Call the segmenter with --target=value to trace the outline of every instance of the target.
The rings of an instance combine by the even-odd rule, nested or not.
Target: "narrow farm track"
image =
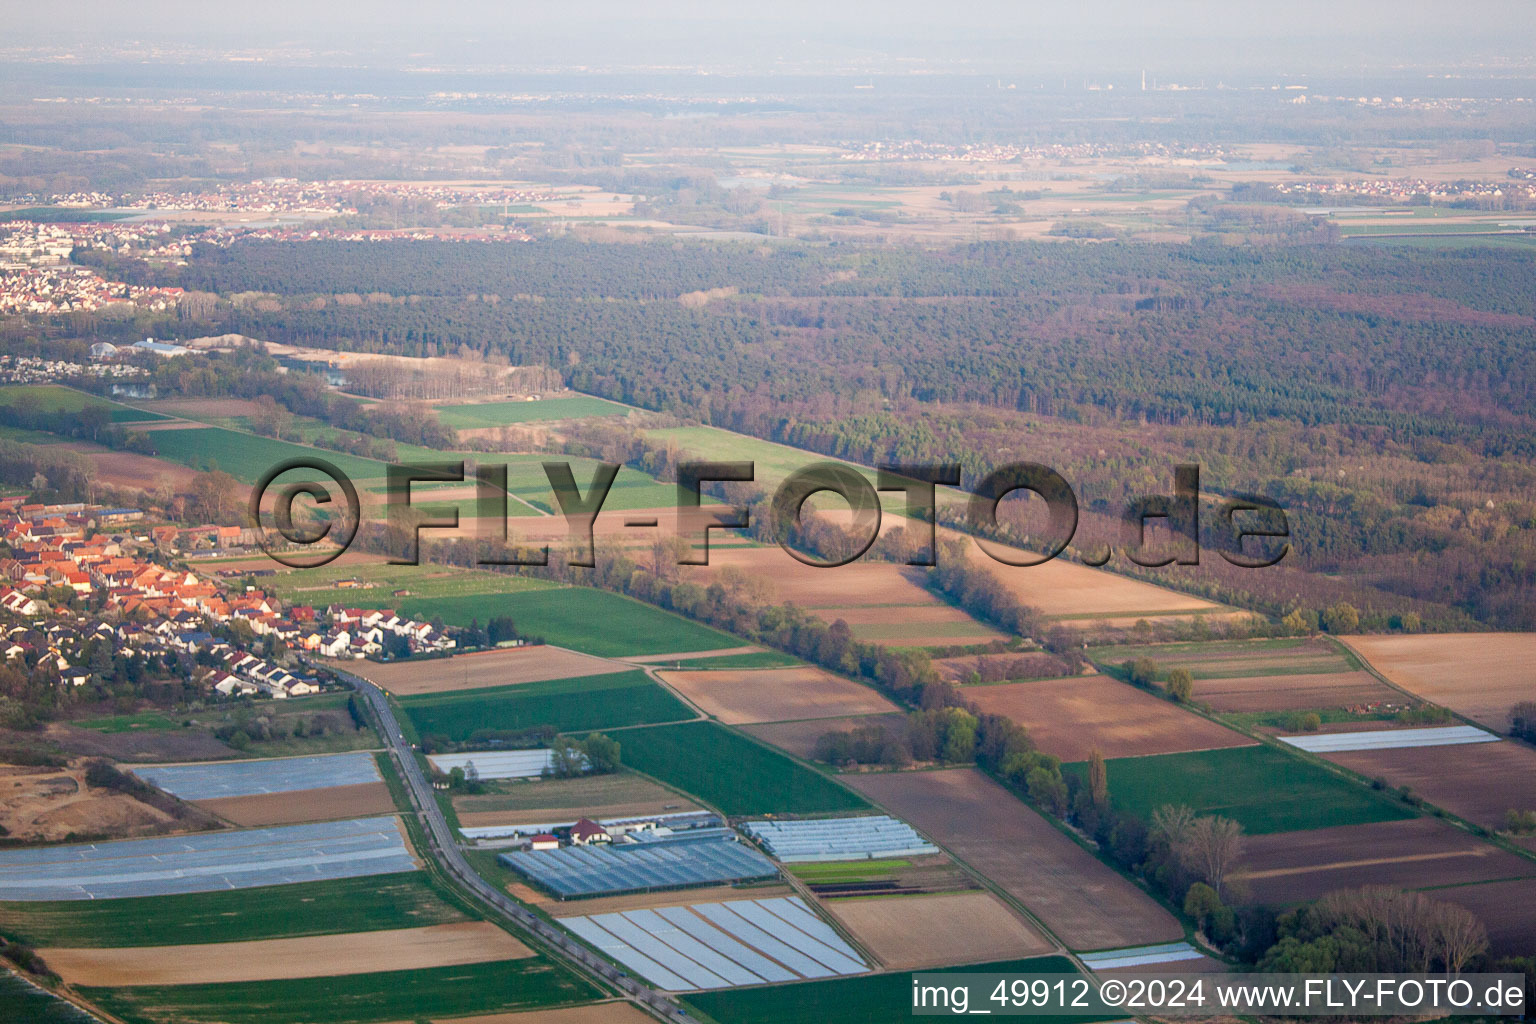
[[[675,1000],[638,982],[577,942],[568,932],[531,912],[476,874],[454,840],[452,831],[414,757],[398,721],[383,692],[373,684],[350,673],[331,667],[330,670],[350,684],[368,703],[376,716],[386,743],[402,777],[415,812],[423,824],[430,848],[419,853],[433,857],[456,882],[523,930],[534,935],[581,972],[623,993],[627,998],[665,1020],[682,1024],[693,1021]]]

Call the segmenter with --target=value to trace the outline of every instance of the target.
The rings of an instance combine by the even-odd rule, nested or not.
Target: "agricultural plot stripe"
[[[1201,959],[1204,955],[1187,943],[1181,942],[1156,946],[1138,947],[1084,954],[1080,958],[1085,965],[1096,970],[1107,970],[1128,967],[1153,965]]]
[[[473,763],[476,772],[481,779],[535,778],[541,776],[545,769],[552,766],[552,752],[546,748],[529,750],[495,751],[428,756],[428,761],[441,772],[448,773],[457,767],[467,769]]]
[[[692,909],[725,932],[755,947],[805,978],[816,979],[834,977],[836,973],[780,941],[731,911],[726,904],[700,904]]]
[[[838,974],[845,975],[861,973],[868,969],[863,963],[836,950],[777,917],[766,908],[752,901],[739,901],[726,905],[732,910],[767,933],[820,962]]]
[[[1283,742],[1302,750],[1315,753],[1328,753],[1365,750],[1381,750],[1460,745],[1498,741],[1499,737],[1475,726],[1454,726],[1430,728],[1357,732],[1277,737]]]
[[[413,871],[417,866],[392,816],[367,819],[147,840],[0,852],[0,900],[49,901],[178,894]]]
[[[762,983],[764,979],[705,944],[695,939],[652,910],[622,912],[622,916],[634,925],[725,980],[731,985],[749,985]]]
[[[729,987],[729,982],[637,926],[618,913],[595,915],[591,920],[624,942],[689,982],[691,987],[701,989]]]
[[[857,952],[829,925],[810,912],[798,897],[759,900],[755,902],[789,924],[855,961],[859,960]]]
[[[743,944],[706,922],[684,907],[658,908],[655,913],[682,931],[715,950],[767,982],[779,982],[796,980],[798,976],[789,970]]]
[[[299,791],[382,782],[374,757],[365,751],[342,754],[227,763],[135,767],[132,772],[146,782],[184,800],[195,801]]]
[[[562,919],[559,923],[613,959],[634,971],[648,981],[664,990],[673,991],[689,991],[694,988],[686,981],[584,917]]]

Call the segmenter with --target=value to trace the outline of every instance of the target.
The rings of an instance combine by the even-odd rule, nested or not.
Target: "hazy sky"
[[[393,0],[320,0],[228,3],[203,0],[60,0],[44,4],[7,3],[6,34],[13,43],[61,45],[105,37],[207,43],[384,49],[396,53],[518,63],[605,61],[711,63],[788,53],[974,60],[1023,66],[1038,62],[1153,62],[1160,56],[1221,64],[1297,60],[1445,61],[1492,56],[1527,61],[1536,30],[1536,3],[1531,0],[1473,0],[1472,4],[1429,0],[1088,0],[947,2],[855,2],[654,0],[640,3],[597,0],[551,3],[429,2]]]

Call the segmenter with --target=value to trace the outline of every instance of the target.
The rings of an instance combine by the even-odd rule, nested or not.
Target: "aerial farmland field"
[[[1431,803],[1479,825],[1490,828],[1500,828],[1508,811],[1536,810],[1536,750],[1510,739],[1497,742],[1433,747],[1353,751],[1323,754],[1327,759],[1372,779],[1382,779],[1392,787],[1406,787]]]
[[[912,997],[910,975],[903,971],[846,979],[698,993],[685,997],[687,1005],[718,1024],[869,1024],[909,1012]],[[1048,956],[1031,959],[981,963],[973,966],[937,968],[933,973],[970,972],[1021,974],[1075,974],[1075,969],[1066,958]],[[1041,1024],[1060,1024],[1069,1020],[1085,1021],[1101,1018],[1033,1016]]]
[[[1218,814],[1237,820],[1251,835],[1402,819],[1416,816],[1413,810],[1307,762],[1267,746],[1246,746],[1228,749],[1108,760],[1109,800],[1147,821],[1159,806],[1183,804],[1202,814]],[[1086,773],[1082,762],[1064,766],[1064,771]]]
[[[426,620],[438,617],[449,624],[464,625],[502,615],[510,616],[522,634],[541,637],[547,642],[601,657],[704,651],[739,647],[737,639],[655,607],[612,593],[577,586],[554,590],[540,589],[533,592],[434,598],[405,597],[394,601],[402,614]]]
[[[897,708],[871,687],[860,685],[817,668],[803,667],[782,669],[658,672],[661,679],[706,713],[729,725],[895,712]]]
[[[1536,633],[1476,633],[1472,634],[1349,637],[1345,642],[1395,684],[1422,698],[1447,707],[1496,731],[1508,731],[1510,709],[1518,702],[1536,700],[1536,674],[1531,671],[1536,658]]]
[[[812,814],[865,809],[868,803],[853,792],[777,752],[711,722],[690,722],[681,724],[629,730],[618,734],[625,764],[697,797],[728,815],[779,813]]]
[[[438,695],[405,697],[399,702],[417,731],[423,736],[440,735],[462,742],[482,730],[526,730],[549,725],[560,731],[581,731],[684,720],[693,716],[687,707],[639,670],[548,681]]]
[[[1129,881],[1116,873],[991,779],[971,768],[951,770],[862,774],[848,778],[849,784],[953,853],[959,859],[985,875],[1047,925],[1063,941],[1074,950],[1102,949],[1179,940],[1184,931],[1175,917]]]
[[[228,1024],[289,1024],[296,1019],[317,1024],[371,1024],[382,1021],[514,1012],[590,1001],[602,995],[591,983],[542,957],[477,964],[324,977],[238,983],[81,989],[86,997],[121,1019],[137,1024],[162,1024],[185,1020],[219,1021]]]
[[[1518,857],[1431,816],[1412,819],[1247,837],[1238,871],[1233,875],[1259,903],[1282,904],[1316,899],[1332,891],[1364,885],[1389,885],[1412,890],[1434,885],[1457,885],[1536,875],[1536,862]]]
[[[7,925],[21,939],[35,946],[88,946],[127,947],[233,942],[390,929],[451,923],[469,919],[456,897],[447,896],[427,872],[410,872],[222,891],[122,899],[0,903]]]
[[[627,666],[549,645],[536,645],[456,655],[431,661],[410,661],[387,663],[349,662],[341,666],[398,696],[446,693],[625,671]]]
[[[1096,747],[1105,757],[1137,756],[1250,745],[1252,740],[1164,699],[1101,674],[1057,679],[968,687],[964,695],[983,712],[1001,714],[1025,726],[1040,750],[1068,761],[1086,760]]]
[[[443,423],[457,430],[483,428],[519,423],[579,419],[627,415],[629,410],[622,406],[594,397],[580,395],[569,397],[548,398],[535,401],[510,401],[438,406],[437,413]]]

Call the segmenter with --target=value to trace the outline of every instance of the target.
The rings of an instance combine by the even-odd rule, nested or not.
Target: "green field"
[[[447,624],[467,625],[477,617],[482,624],[493,616],[511,616],[521,634],[542,637],[548,642],[605,658],[715,650],[740,646],[742,641],[671,613],[614,593],[578,587],[505,594],[431,598],[410,597],[397,600],[400,613],[426,621],[438,616]],[[364,599],[372,606],[393,605],[395,600],[373,593]]]
[[[185,1021],[216,1021],[227,1024],[355,1024],[498,1013],[590,1002],[603,996],[598,989],[569,970],[540,956],[529,959],[438,968],[246,983],[132,987],[116,989],[82,988],[81,995],[129,1024],[162,1024]]]
[[[111,716],[80,720],[70,723],[80,728],[89,729],[105,733],[117,733],[133,731],[158,730],[169,730],[179,728],[181,724],[154,710],[130,715]]]
[[[910,867],[912,862],[902,859],[839,862],[803,863],[786,865],[787,869],[796,877],[811,884],[840,883],[854,882],[887,877],[893,872]]]
[[[105,407],[109,412],[111,422],[118,423],[161,421],[169,418],[160,414],[132,408],[103,398],[58,385],[17,385],[0,388],[0,405],[10,406],[22,399],[30,400],[39,412],[78,412],[89,406]]]
[[[681,670],[751,669],[764,668],[790,667],[802,664],[801,660],[791,655],[776,651],[761,651],[739,654],[687,659],[673,664]],[[712,544],[712,549],[717,546]]]
[[[1168,804],[1184,804],[1201,814],[1219,814],[1236,820],[1252,835],[1412,818],[1416,814],[1389,799],[1299,758],[1265,745],[1188,753],[1112,759],[1107,762],[1109,792],[1112,803],[1148,821],[1156,808]],[[1063,766],[1063,770],[1086,778],[1086,765],[1082,762]]]
[[[69,207],[29,207],[0,212],[0,221],[25,220],[40,223],[64,223],[109,222],[125,219],[137,215],[133,212],[77,208]]]
[[[478,730],[523,730],[550,725],[560,731],[580,731],[681,720],[692,717],[692,713],[666,690],[650,680],[641,670],[499,687],[454,694],[407,697],[399,701],[420,736],[441,735],[456,741],[466,740]],[[620,737],[628,761],[628,733]]]
[[[691,993],[682,999],[690,1009],[720,1024],[882,1024],[912,1018],[912,974],[905,971],[824,981]],[[959,973],[1049,974],[1076,975],[1075,967],[1064,957],[1052,956],[1030,959],[927,970],[922,974]],[[1058,1022],[1121,1019],[1125,1014],[1072,1017],[1030,1014],[1027,1019],[1038,1024]],[[972,1010],[989,1008],[971,1003]]]
[[[439,406],[436,411],[442,423],[454,429],[466,429],[490,427],[519,423],[627,415],[629,409],[602,399],[585,395],[534,401],[510,401],[476,404]]]
[[[8,971],[0,968],[0,1024],[96,1024],[96,1019],[63,1000],[30,985]]]
[[[125,947],[214,943],[430,926],[469,919],[452,897],[447,897],[424,872],[405,873],[201,893],[99,900],[0,903],[3,933],[37,947]]]
[[[868,805],[860,796],[782,754],[712,722],[689,723],[626,731],[620,735],[623,763],[680,790],[695,795],[728,815],[779,813],[815,814],[868,809]]]
[[[376,607],[400,601],[391,595],[394,590],[407,589],[413,598],[421,599],[519,593],[558,589],[560,584],[532,577],[432,564],[394,565],[380,563],[324,567],[286,571],[281,569],[276,577],[263,580],[263,586],[274,591],[283,599],[303,603],[359,603],[364,606]],[[335,582],[351,578],[371,587],[336,589]]]
[[[153,433],[153,441],[159,457],[202,471],[217,468],[248,484],[254,482],[280,462],[291,459],[322,459],[332,464],[355,481],[385,477],[385,463],[337,452],[312,448],[251,434],[242,433],[219,427],[205,427],[180,430],[164,430]]]
[[[792,472],[820,462],[835,461],[814,453],[708,426],[652,429],[644,431],[643,435],[652,442],[673,443],[682,451],[697,458],[715,461],[753,461],[755,468],[755,483],[770,491]],[[873,483],[875,479],[875,471],[854,466]],[[888,497],[899,499],[899,495],[893,494]]]

